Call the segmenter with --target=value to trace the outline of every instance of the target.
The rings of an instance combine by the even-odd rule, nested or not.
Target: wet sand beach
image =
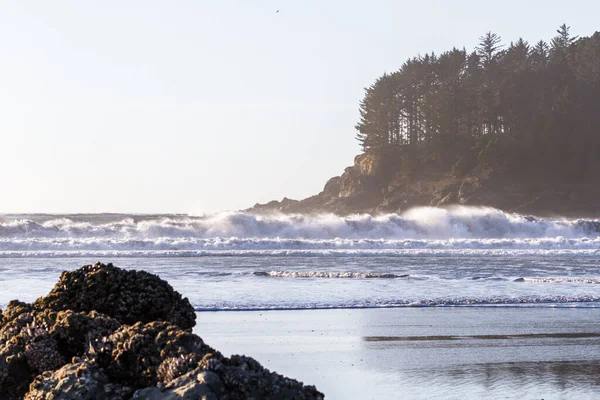
[[[194,331],[225,354],[244,353],[260,360],[267,368],[316,386],[330,399],[593,399],[600,398],[600,308],[466,307],[274,311],[198,312],[198,324]]]

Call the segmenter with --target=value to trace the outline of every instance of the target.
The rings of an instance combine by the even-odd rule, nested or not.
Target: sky
[[[340,175],[360,151],[353,128],[358,119],[358,105],[365,90],[380,74],[397,70],[407,58],[433,51],[439,53],[454,47],[472,49],[487,30],[499,34],[506,45],[522,36],[531,42],[550,39],[561,24],[569,24],[574,35],[589,36],[599,29],[600,1],[507,1],[492,3],[466,0],[372,1],[325,0],[268,0],[90,1],[0,0],[0,213],[39,212],[56,213],[97,212],[201,214],[240,209],[286,196],[297,200],[318,193],[330,177]]]

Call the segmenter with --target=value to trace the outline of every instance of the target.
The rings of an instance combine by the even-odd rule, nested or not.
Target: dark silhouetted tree
[[[541,40],[532,46],[521,37],[504,50],[499,35],[489,32],[482,36],[474,52],[456,49],[436,55],[432,53],[407,60],[398,71],[383,75],[365,90],[365,96],[360,104],[360,121],[356,126],[358,139],[365,151],[396,153],[397,157],[416,166],[428,164],[447,171],[453,167],[498,166],[540,176],[544,175],[571,180],[593,179],[600,164],[600,32],[585,38],[572,37],[569,26],[563,24],[549,44]]]

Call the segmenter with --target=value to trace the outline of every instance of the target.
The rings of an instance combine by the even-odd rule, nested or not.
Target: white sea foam
[[[551,283],[558,284],[563,283],[586,284],[600,284],[600,279],[596,278],[586,278],[562,277],[558,278],[548,277],[539,277],[537,278],[523,278],[523,282],[540,283]]]
[[[289,250],[283,249],[281,250],[124,250],[46,250],[0,251],[0,258],[86,258],[94,260],[100,258],[152,258],[193,257],[287,257],[375,257],[420,256],[447,257],[489,257],[498,256],[517,257],[521,256],[532,257],[596,257],[600,256],[600,250],[537,250],[533,249],[521,250],[499,249],[464,249],[450,250],[429,249],[395,250],[391,249],[371,250]]]
[[[339,278],[346,279],[379,279],[406,278],[410,275],[406,274],[383,273],[365,272],[346,272],[324,271],[255,271],[253,275],[260,276],[286,278],[322,278],[335,279]]]
[[[15,298],[31,301],[50,290],[62,271],[100,260],[128,268],[143,269],[164,277],[199,309],[231,310],[254,309],[282,309],[457,306],[534,307],[600,307],[598,257],[600,253],[600,220],[542,219],[506,213],[490,208],[456,207],[451,209],[418,208],[399,215],[393,214],[377,216],[359,215],[344,217],[329,215],[257,215],[235,212],[196,217],[181,215],[142,216],[138,215],[0,215],[0,306]]]
[[[183,254],[188,252],[233,251],[311,251],[315,254],[321,251],[378,251],[383,250],[406,251],[429,250],[434,252],[476,250],[505,251],[572,251],[591,252],[600,249],[600,221],[575,219],[542,219],[507,213],[491,208],[467,207],[455,207],[450,209],[432,208],[416,208],[401,215],[391,214],[378,216],[360,215],[341,217],[330,214],[310,215],[257,215],[240,212],[231,212],[199,217],[183,216],[122,216],[106,215],[76,216],[40,216],[34,215],[0,216],[0,252],[18,254],[29,252],[80,252],[84,255],[94,252],[121,252],[122,256],[129,252],[173,252]]]
[[[327,239],[341,238],[350,239],[416,239],[480,238],[567,237],[598,236],[600,231],[600,220],[562,219],[538,219],[517,214],[509,214],[493,208],[469,207],[455,207],[447,209],[425,207],[412,209],[401,215],[390,214],[373,217],[369,215],[356,215],[341,217],[330,214],[308,215],[257,215],[240,212],[229,212],[200,217],[182,216],[125,216],[108,218],[102,215],[84,217],[64,216],[55,218],[34,216],[0,217],[0,237],[75,238],[96,238],[101,237],[124,238],[192,237],[197,238],[231,237]]]
[[[415,254],[448,255],[503,255],[518,254],[545,255],[567,254],[600,255],[600,237],[568,238],[561,237],[539,238],[473,239],[317,239],[226,238],[162,237],[141,239],[131,238],[44,238],[13,237],[0,239],[0,257],[15,256],[33,256],[37,254],[45,256],[78,256],[97,255],[136,256],[145,257],[166,255],[177,256],[193,256],[239,254],[254,255],[301,255],[305,256],[346,255],[365,256]]]
[[[243,311],[266,310],[299,310],[322,309],[349,309],[372,308],[396,308],[419,307],[559,307],[582,308],[600,308],[600,296],[585,295],[583,296],[548,296],[504,297],[477,298],[461,297],[441,299],[434,298],[430,299],[386,301],[341,302],[335,303],[309,303],[301,304],[297,303],[257,304],[246,304],[242,306],[234,304],[220,304],[195,306],[195,311]]]

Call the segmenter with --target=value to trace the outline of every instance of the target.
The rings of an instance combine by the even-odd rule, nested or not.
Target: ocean
[[[600,370],[600,352],[596,343],[600,334],[600,290],[600,219],[534,218],[483,207],[456,207],[447,209],[417,208],[403,214],[338,216],[330,215],[257,215],[241,212],[226,212],[203,216],[98,214],[92,215],[0,214],[0,308],[14,298],[30,302],[50,291],[61,272],[99,261],[158,274],[189,299],[199,314],[197,333],[215,347],[254,356],[265,365],[289,376],[305,379],[334,399],[365,390],[361,398],[391,398],[405,390],[420,394],[409,398],[450,398],[448,390],[461,399],[503,393],[509,398],[537,398],[536,387],[546,387],[545,398],[594,398],[600,394],[600,382],[589,372]],[[379,393],[360,384],[349,364],[342,374],[330,357],[338,357],[359,368],[359,359],[369,359],[371,364],[363,370],[373,381],[382,380]],[[527,382],[530,397],[506,389],[518,383],[518,371],[529,375],[538,366],[541,372]],[[582,382],[575,386],[553,386],[552,381],[564,377]],[[432,367],[441,373],[437,388],[430,377]],[[386,365],[383,375],[374,373],[377,360]],[[285,358],[273,353],[273,347],[289,349]],[[340,391],[339,380],[354,382]],[[495,386],[485,379],[497,372]],[[418,359],[419,369],[405,368]],[[529,351],[534,347],[547,349],[539,353]],[[447,382],[456,378],[456,387]]]
[[[0,307],[14,297],[30,301],[49,290],[62,271],[98,261],[109,262],[124,268],[142,269],[158,274],[187,296],[197,310],[251,310],[437,306],[596,307],[600,305],[598,257],[600,253],[600,221],[585,219],[544,219],[507,213],[489,208],[457,207],[452,209],[420,208],[401,215],[339,217],[332,215],[279,215],[259,216],[236,211],[197,217],[182,215],[0,215]]]

